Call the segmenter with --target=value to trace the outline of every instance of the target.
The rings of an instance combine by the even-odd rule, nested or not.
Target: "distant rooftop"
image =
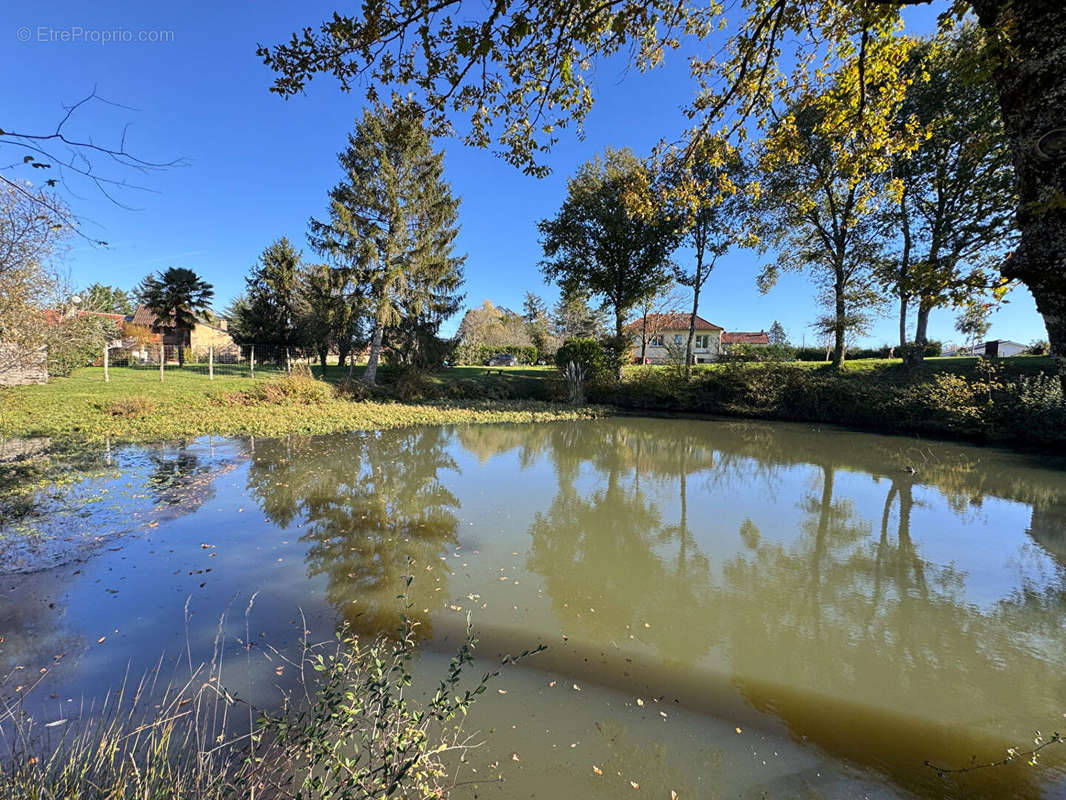
[[[727,332],[722,334],[722,344],[743,344],[770,345],[768,334],[764,331],[758,332]]]
[[[648,326],[660,330],[685,330],[689,328],[690,315],[682,313],[669,313],[665,314],[647,314]],[[720,331],[724,329],[708,321],[697,315],[695,319],[695,330],[716,330]],[[626,326],[626,331],[639,332],[642,328],[644,318],[642,317]]]

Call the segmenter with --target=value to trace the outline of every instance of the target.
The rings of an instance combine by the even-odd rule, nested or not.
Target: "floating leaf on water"
[[[45,724],[44,727],[48,728],[55,727],[65,724],[68,720],[66,718],[62,718]]]
[[[637,782],[630,780],[630,784],[634,790],[635,789],[639,790],[640,786]]]
[[[592,768],[593,772],[597,775],[598,775],[602,776],[603,774],[602,770],[597,766],[594,765]]]

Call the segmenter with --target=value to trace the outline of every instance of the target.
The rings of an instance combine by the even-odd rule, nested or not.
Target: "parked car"
[[[505,366],[510,367],[516,366],[518,362],[517,357],[511,354],[497,354],[488,359],[485,363],[486,366],[495,367]]]

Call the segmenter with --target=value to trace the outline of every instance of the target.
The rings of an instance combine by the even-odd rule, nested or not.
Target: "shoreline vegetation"
[[[591,406],[574,407],[551,401],[550,370],[523,370],[521,375],[490,375],[488,370],[457,368],[443,380],[419,375],[396,375],[387,385],[372,390],[358,381],[358,370],[349,382],[343,370],[334,370],[323,381],[297,369],[288,377],[283,372],[254,379],[243,377],[218,377],[213,381],[194,371],[169,370],[161,384],[155,372],[136,369],[111,369],[111,383],[104,383],[100,368],[85,368],[47,384],[12,388],[0,394],[0,438],[47,438],[79,442],[147,442],[221,435],[279,436],[289,434],[322,434],[423,425],[478,423],[523,423],[604,416],[608,410]]]
[[[381,386],[370,388],[359,381],[360,373],[333,368],[269,373],[260,378],[225,376],[212,381],[195,370],[170,370],[161,384],[153,371],[112,368],[110,383],[104,383],[100,368],[85,368],[44,385],[12,388],[0,393],[0,436],[81,441],[147,442],[211,435],[251,435],[322,434],[423,425],[538,422],[595,418],[615,413],[710,415],[829,424],[857,429],[1031,449],[1059,449],[1066,445],[1066,407],[1053,357],[1022,357],[997,360],[970,358],[927,359],[924,369],[908,369],[899,360],[873,359],[850,362],[842,373],[821,362],[729,362],[697,367],[689,378],[676,366],[629,366],[620,380],[590,380],[584,391],[589,404],[567,405],[568,389],[559,370],[548,366],[513,368],[453,367],[434,372],[384,371]]]

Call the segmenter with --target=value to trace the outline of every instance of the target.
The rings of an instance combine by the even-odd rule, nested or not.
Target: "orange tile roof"
[[[688,330],[691,315],[683,313],[668,313],[666,314],[648,314],[648,325],[658,330]],[[697,315],[695,319],[695,330],[725,330]],[[642,328],[643,316],[625,326],[626,330],[639,332]]]
[[[768,345],[770,344],[767,332],[727,332],[722,334],[722,344],[745,344]]]

